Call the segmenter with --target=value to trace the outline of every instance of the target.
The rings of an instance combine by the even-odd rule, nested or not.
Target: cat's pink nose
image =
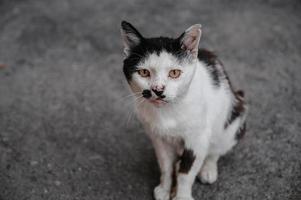
[[[165,86],[163,85],[155,85],[151,87],[151,89],[156,91],[163,92],[165,88]]]
[[[151,88],[154,93],[160,98],[162,98],[162,99],[166,97],[164,94],[163,96],[163,94],[165,87],[164,85],[155,85],[157,86],[152,86]]]

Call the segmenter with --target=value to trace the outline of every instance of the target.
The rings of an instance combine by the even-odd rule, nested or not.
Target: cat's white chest
[[[148,126],[152,131],[161,135],[171,134],[171,133],[175,134],[175,132],[179,130],[181,126],[181,122],[180,118],[170,112],[168,112],[160,113],[160,111],[150,110],[144,109],[146,110],[138,110],[138,116],[142,123]]]
[[[158,115],[158,117],[149,122],[153,128],[157,129],[157,131],[162,132],[161,134],[165,133],[166,134],[170,133],[171,132],[175,132],[182,128],[181,127],[182,122],[180,118],[176,116],[171,114],[172,113],[163,113],[165,114]]]
[[[187,106],[184,110],[179,107],[176,109],[154,109],[147,107],[146,108],[137,110],[137,113],[139,118],[143,124],[148,126],[153,133],[158,134],[164,136],[169,136],[180,137],[187,132],[187,129],[193,128],[196,124],[200,125],[201,123],[200,115],[198,111],[194,109],[189,109]]]

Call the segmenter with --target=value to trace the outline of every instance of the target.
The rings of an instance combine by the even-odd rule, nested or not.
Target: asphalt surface
[[[196,199],[225,200],[272,200],[301,199],[301,87],[300,83],[301,71],[301,11],[301,2],[292,0],[286,1],[277,0],[255,1],[170,1],[65,0],[0,0],[0,200],[151,200],[153,187],[159,183],[159,173],[153,150],[140,125],[132,112],[132,105],[130,99],[126,97],[129,93],[128,87],[122,72],[122,48],[119,29],[121,20],[125,19],[133,23],[146,36],[157,36],[162,35],[177,36],[192,24],[199,23],[203,24],[203,35],[200,46],[215,51],[224,63],[235,87],[245,90],[250,106],[247,135],[233,151],[219,161],[219,180],[211,186],[196,183],[193,188],[193,193]]]

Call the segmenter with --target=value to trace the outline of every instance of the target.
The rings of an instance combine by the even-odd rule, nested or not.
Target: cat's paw
[[[175,197],[171,200],[194,200],[194,198],[192,197]]]
[[[169,200],[170,198],[170,192],[162,187],[161,185],[157,185],[159,186],[155,187],[154,192],[154,196],[155,200]]]
[[[207,184],[213,184],[217,179],[218,174],[217,169],[217,167],[213,166],[207,166],[205,165],[201,170],[198,176],[198,177],[202,183]]]

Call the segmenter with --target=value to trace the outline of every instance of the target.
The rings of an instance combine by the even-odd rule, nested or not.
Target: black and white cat
[[[193,200],[191,189],[197,175],[202,182],[211,184],[217,180],[217,164],[219,157],[228,152],[245,132],[245,121],[247,109],[242,91],[234,91],[221,63],[213,53],[203,49],[199,49],[199,43],[201,35],[201,25],[197,24],[190,27],[176,39],[163,37],[153,38],[145,38],[128,22],[123,21],[121,25],[121,33],[123,41],[125,57],[123,69],[128,82],[135,97],[135,104],[137,116],[144,126],[146,132],[153,144],[161,171],[160,183],[154,190],[154,196],[156,200]]]

